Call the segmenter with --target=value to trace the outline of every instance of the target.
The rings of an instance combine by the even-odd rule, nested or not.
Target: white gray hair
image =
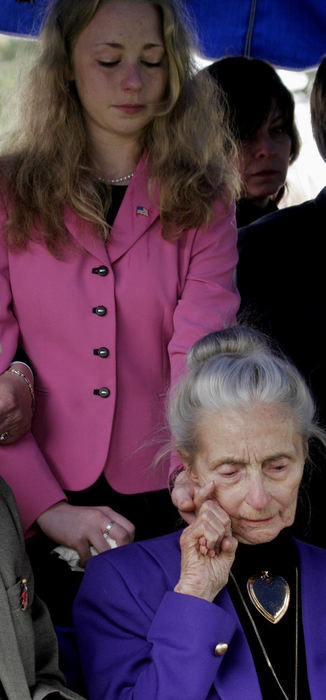
[[[277,350],[272,348],[267,338],[258,331],[242,326],[236,326],[207,335],[196,343],[188,353],[188,371],[175,389],[171,391],[168,410],[169,424],[175,447],[189,458],[191,464],[199,448],[198,426],[205,413],[210,413],[226,409],[247,409],[260,402],[266,404],[276,404],[287,407],[293,416],[298,432],[306,445],[313,438],[319,439],[326,448],[326,434],[318,425],[315,415],[315,405],[308,387],[299,372],[291,362]]]

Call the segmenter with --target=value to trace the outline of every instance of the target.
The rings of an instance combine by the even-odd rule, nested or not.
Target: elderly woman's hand
[[[231,567],[233,563],[238,542],[232,535],[230,518],[213,497],[214,489],[214,484],[210,483],[199,490],[195,499],[197,514],[196,520],[184,530],[180,538],[181,554],[181,572],[179,581],[174,590],[179,593],[195,596],[212,602],[216,596],[227,583]]]
[[[17,363],[7,371],[0,375],[0,446],[4,446],[15,442],[25,434],[30,429],[33,409],[32,390],[32,377],[26,366]],[[21,376],[22,373],[25,376],[28,382]]]

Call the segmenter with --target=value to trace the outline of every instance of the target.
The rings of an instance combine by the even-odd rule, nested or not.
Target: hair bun
[[[187,357],[188,368],[193,369],[202,364],[212,357],[223,354],[236,355],[242,357],[248,356],[261,350],[270,349],[270,343],[267,337],[259,331],[243,326],[232,326],[232,327],[208,334],[196,342],[190,350]]]

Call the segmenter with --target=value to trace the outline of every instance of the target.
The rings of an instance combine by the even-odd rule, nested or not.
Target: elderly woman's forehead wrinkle
[[[293,440],[296,433],[295,423],[290,410],[282,406],[260,404],[256,405],[248,405],[244,410],[227,409],[208,414],[201,418],[198,427],[201,449],[207,451],[211,457],[211,453],[218,451],[221,457],[247,462],[253,459],[263,461],[267,458],[282,452],[294,452]]]

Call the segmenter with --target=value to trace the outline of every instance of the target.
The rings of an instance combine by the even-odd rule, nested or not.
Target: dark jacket
[[[239,259],[237,282],[242,301],[238,318],[265,331],[273,336],[286,354],[292,359],[307,381],[316,400],[320,421],[326,427],[326,342],[325,321],[326,311],[324,237],[326,230],[326,186],[315,199],[271,214],[240,230],[238,239]],[[314,533],[311,541],[326,547],[326,531],[324,523],[324,494],[326,490],[325,455],[315,457],[322,471],[314,473],[311,491],[312,516]]]
[[[253,201],[243,198],[237,202],[236,207],[236,219],[238,228],[248,225],[268,214],[274,212],[278,210],[277,206],[273,200],[269,200],[266,206],[262,208],[257,206]]]

